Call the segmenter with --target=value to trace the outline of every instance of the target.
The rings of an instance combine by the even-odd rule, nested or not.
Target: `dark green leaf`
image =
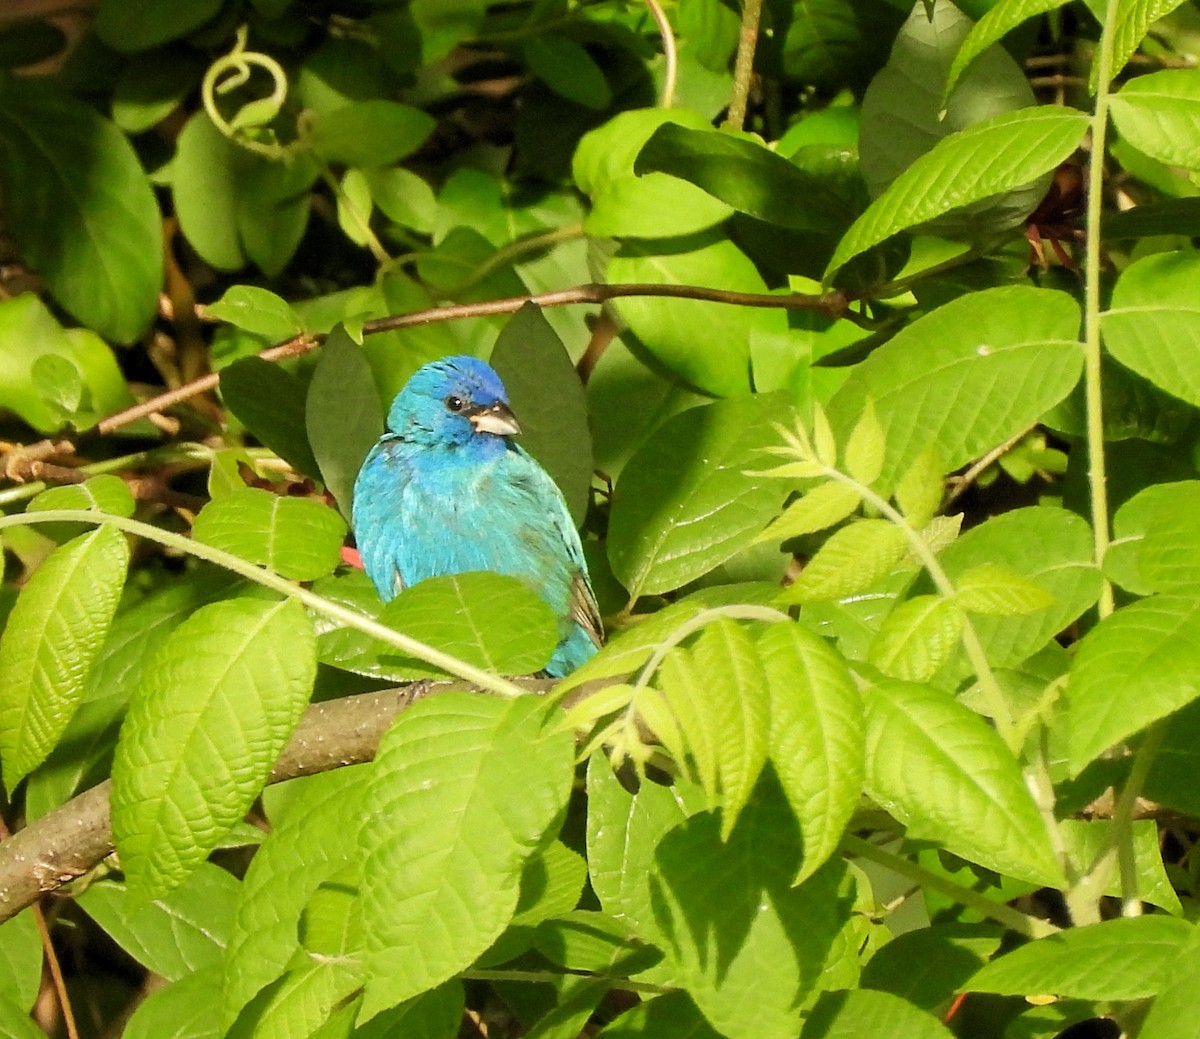
[[[608,108],[612,101],[612,93],[602,69],[582,45],[568,37],[546,34],[528,36],[522,43],[522,53],[531,71],[552,90],[564,98],[598,111]]]
[[[221,8],[221,0],[195,0],[181,8],[172,0],[101,0],[95,21],[95,31],[106,44],[119,51],[132,52],[147,50],[172,40],[185,36],[217,14]]]
[[[397,102],[377,99],[354,102],[317,115],[311,131],[311,143],[315,152],[325,161],[355,167],[380,167],[389,166],[415,151],[433,130],[435,123],[432,117],[420,110]]]
[[[248,357],[235,362],[220,372],[221,393],[226,405],[257,439],[295,467],[302,474],[316,479],[320,477],[320,470],[308,441],[305,420],[306,390],[300,379],[280,366],[256,357]]]
[[[54,295],[66,309],[100,335],[127,344],[139,337],[154,317],[163,276],[163,249],[160,213],[149,182],[127,137],[88,105],[68,95],[46,78],[11,78],[0,74],[0,187],[7,230],[17,244],[23,259],[45,279]]]
[[[310,384],[306,400],[305,422],[309,442],[326,486],[334,496],[343,515],[350,518],[353,486],[360,467],[371,447],[384,431],[383,410],[370,368],[361,349],[350,337],[343,326],[337,326],[329,335],[324,345]]]

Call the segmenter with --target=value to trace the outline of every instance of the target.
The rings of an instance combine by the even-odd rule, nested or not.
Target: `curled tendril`
[[[201,88],[203,105],[210,118],[223,135],[243,147],[272,159],[283,159],[291,150],[275,140],[263,141],[251,136],[246,132],[263,128],[280,113],[287,94],[287,76],[282,66],[268,54],[246,50],[248,29],[243,25],[237,31],[234,46],[229,53],[215,60],[206,71]],[[272,91],[268,96],[252,100],[241,106],[231,119],[226,119],[219,109],[217,98],[243,87],[249,80],[255,68],[265,71],[272,81]]]

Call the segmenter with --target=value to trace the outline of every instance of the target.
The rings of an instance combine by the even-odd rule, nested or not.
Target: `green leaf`
[[[703,392],[724,398],[749,391],[750,387],[749,347],[752,331],[763,318],[747,309],[714,302],[686,299],[628,297],[613,302],[618,314],[654,358],[676,376]],[[766,293],[767,286],[749,258],[728,239],[711,234],[666,242],[626,241],[608,262],[607,281],[673,285],[690,284],[751,293]]]
[[[427,234],[432,232],[439,215],[437,202],[427,180],[402,167],[388,168],[370,168],[362,171],[375,206],[391,220],[403,227]]]
[[[282,786],[291,796],[287,813],[271,813],[272,831],[256,853],[241,885],[237,908],[228,937],[220,1021],[230,1025],[247,1002],[266,985],[282,975],[299,946],[299,927],[304,910],[318,886],[361,860],[355,833],[347,833],[347,815],[360,819],[356,806],[367,804],[366,789],[372,767],[363,765],[290,781]]]
[[[961,75],[981,55],[1022,23],[1037,16],[1065,6],[1068,0],[999,0],[971,29],[954,58],[942,92],[943,103],[952,93]]]
[[[163,247],[160,213],[149,182],[129,140],[111,122],[99,116],[91,106],[67,94],[47,77],[12,77],[0,75],[0,193],[4,200],[5,223],[25,262],[45,279],[56,299],[76,318],[102,337],[131,344],[145,331],[155,314],[163,273]],[[78,178],[81,168],[88,172],[84,182]]]
[[[846,472],[861,484],[868,487],[876,481],[882,473],[886,446],[885,433],[879,421],[872,401],[868,397],[862,414],[850,435],[845,448],[844,462]]]
[[[515,578],[491,572],[472,572],[428,578],[407,588],[385,606],[378,619],[386,625],[440,649],[473,666],[503,674],[530,674],[545,666],[560,637],[558,618],[537,592]],[[390,664],[401,663],[409,677],[445,677],[440,669],[404,657],[392,649]]]
[[[130,896],[124,883],[110,878],[90,886],[78,896],[80,905],[125,951],[149,970],[171,981],[177,981],[196,971],[221,964],[241,887],[240,882],[229,873],[212,864],[204,863],[181,886],[164,897],[147,902]]]
[[[1158,988],[1154,1002],[1139,1032],[1140,1039],[1188,1039],[1195,1030],[1195,993],[1200,985],[1200,945],[1194,940],[1175,960],[1163,984]]]
[[[801,1039],[858,1039],[865,1036],[902,1036],[906,1039],[950,1039],[952,1033],[935,1017],[918,1009],[905,999],[883,992],[862,989],[853,991],[824,993],[810,1014],[801,1034]]]
[[[122,1034],[123,1039],[220,1039],[221,1034],[211,1010],[220,1000],[221,975],[219,969],[211,967],[196,972],[152,993],[136,1007]]]
[[[956,54],[972,27],[971,19],[951,2],[941,2],[924,11],[914,5],[893,46],[886,66],[874,77],[863,98],[859,150],[863,175],[872,198],[879,195],[940,142],[987,120],[1034,106],[1037,101],[1020,65],[1001,47],[990,48],[960,79],[955,90],[947,97],[944,88]],[[1042,199],[1051,167],[1047,167],[995,191],[986,191],[955,212],[941,214],[924,228],[928,232],[979,243],[1022,222]],[[970,190],[980,167],[973,164],[943,168],[933,179],[953,190]]]
[[[740,212],[778,226],[830,234],[838,234],[851,218],[842,199],[827,190],[824,182],[749,139],[712,129],[696,130],[665,122],[651,135],[634,164],[636,174],[665,173],[691,183]]]
[[[384,410],[369,366],[360,347],[353,341],[341,324],[328,335],[310,383],[306,403],[305,421],[309,442],[327,488],[333,494],[344,517],[350,517],[354,481],[367,453],[384,431]]]
[[[221,394],[226,405],[257,439],[291,464],[302,474],[317,479],[321,474],[308,440],[305,423],[306,388],[299,377],[274,364],[257,357],[245,357],[222,369],[220,375]]]
[[[51,553],[24,586],[0,636],[0,756],[6,790],[13,791],[20,780],[41,763],[57,743],[81,701],[89,671],[105,639],[119,600],[129,558],[129,549],[123,533],[105,525],[79,537]]]
[[[120,52],[127,53],[149,50],[162,44],[185,37],[215,16],[221,9],[221,0],[198,0],[181,10],[170,0],[135,0],[121,3],[105,2],[99,4],[94,29],[105,44]]]
[[[1102,330],[1107,350],[1120,362],[1167,392],[1194,405],[1200,405],[1200,376],[1195,372],[1194,358],[1200,347],[1200,305],[1193,290],[1200,273],[1200,251],[1187,249],[1142,257],[1123,271],[1114,289],[1110,308],[1102,316]]]
[[[1193,237],[1200,233],[1200,198],[1189,197],[1146,203],[1130,209],[1105,215],[1103,235],[1108,240],[1136,239],[1161,235],[1181,234]]]
[[[226,322],[273,341],[285,340],[302,333],[305,327],[287,302],[273,293],[256,286],[244,285],[234,285],[227,290],[218,301],[204,307],[208,316]]]
[[[947,137],[907,167],[855,222],[839,244],[826,269],[826,280],[858,254],[900,232],[969,204],[1027,184],[1055,168],[1075,151],[1089,123],[1087,115],[1057,107],[1036,107],[998,116]]]
[[[1005,567],[1040,586],[1054,601],[1039,612],[1010,616],[975,615],[971,621],[993,666],[1011,666],[1024,660],[1046,645],[1097,601],[1103,581],[1093,561],[1093,535],[1087,523],[1075,514],[1059,508],[1037,507],[1015,510],[996,516],[969,530],[941,553],[940,560],[953,585],[966,571],[985,564]]]
[[[88,479],[83,483],[52,487],[40,493],[27,504],[26,512],[75,509],[128,517],[134,514],[135,503],[128,484],[120,478],[112,475],[103,474]],[[92,529],[94,525],[82,523],[40,524],[38,530],[60,543]]]
[[[680,727],[686,747],[694,759],[711,806],[716,806],[718,787],[722,795],[721,838],[727,839],[753,790],[767,758],[770,718],[766,676],[750,636],[730,618],[719,618],[705,627],[691,650],[679,648],[665,657],[658,680]]]
[[[595,194],[591,209],[584,221],[584,229],[593,237],[673,238],[702,232],[722,222],[732,214],[732,208],[688,182],[664,173],[647,173],[641,176],[631,174],[610,178]]]
[[[1196,676],[1200,669],[1200,604],[1191,592],[1161,595],[1135,602],[1109,616],[1083,639],[1072,662],[1065,727],[1069,735],[1069,767],[1075,775],[1105,750],[1200,697]],[[1121,697],[1113,697],[1113,689],[1121,689]]]
[[[1151,818],[1132,822],[1130,842],[1133,854],[1135,890],[1137,898],[1161,907],[1174,916],[1183,916],[1183,907],[1165,870],[1157,822]],[[1106,819],[1063,819],[1058,824],[1071,862],[1078,876],[1084,876],[1108,849],[1114,846],[1113,821]],[[1122,879],[1115,870],[1105,893],[1112,897],[1122,897]]]
[[[1200,71],[1192,69],[1169,69],[1136,77],[1125,84],[1109,101],[1113,120],[1122,138],[1140,151],[1165,164],[1193,170],[1200,168]]]
[[[779,623],[769,626],[757,642],[770,694],[770,759],[800,828],[804,854],[795,882],[799,883],[811,876],[837,849],[861,796],[864,776],[864,727],[862,703],[856,684],[843,658],[819,637],[794,624]]]
[[[522,429],[520,445],[542,465],[562,491],[575,524],[581,525],[589,505],[593,466],[585,391],[568,353],[541,310],[529,302],[508,321],[496,341],[490,361],[503,382]]]
[[[1127,590],[1144,595],[1156,592],[1182,592],[1200,587],[1200,532],[1194,520],[1200,510],[1200,482],[1192,480],[1151,485],[1121,506],[1113,520],[1113,542],[1105,556],[1104,572]]]
[[[817,532],[837,524],[855,512],[861,503],[861,496],[855,488],[845,482],[830,479],[808,490],[793,502],[754,539],[754,543],[784,541],[803,535]]]
[[[701,114],[681,108],[670,109],[644,108],[619,113],[602,125],[584,135],[576,148],[572,163],[572,177],[579,189],[589,195],[596,196],[614,179],[633,175],[636,158],[648,140],[661,125],[672,124],[703,131],[711,125]]]
[[[1054,602],[1054,597],[1044,587],[1009,568],[995,563],[982,563],[960,573],[956,583],[958,604],[967,612],[998,616],[1008,616],[1032,613],[1049,608]]]
[[[384,167],[392,165],[416,150],[434,129],[435,120],[425,112],[402,103],[380,99],[353,102],[317,115],[311,129],[310,143],[315,153],[325,161],[353,167]]]
[[[1043,822],[1016,761],[988,722],[945,692],[922,684],[884,680],[865,690],[867,789],[871,796],[905,825],[911,838],[933,840],[958,856],[1002,873],[1040,885],[1061,886],[1063,878]]]
[[[792,886],[801,865],[801,838],[793,812],[772,772],[767,769],[727,841],[722,842],[717,818],[708,812],[695,815],[666,834],[658,844],[648,888],[653,892],[653,924],[640,935],[656,944],[667,954],[664,966],[700,1008],[711,1025],[730,1039],[793,1039],[801,1023],[798,1004],[816,983],[834,939],[849,914],[849,905],[837,897],[843,866],[831,862],[799,886]],[[747,992],[753,992],[753,1014],[747,1014]]]
[[[614,573],[633,597],[676,589],[713,569],[750,543],[787,492],[787,483],[759,479],[745,472],[760,460],[760,450],[778,440],[771,423],[785,416],[783,398],[761,395],[729,399],[689,410],[668,420],[631,458],[617,484],[608,534],[608,554]]]
[[[1153,23],[1168,15],[1182,4],[1184,0],[1131,0],[1118,6],[1113,34],[1111,76],[1119,75],[1130,58],[1144,42]],[[1096,94],[1099,84],[1099,61],[1093,61],[1088,87],[1090,94]]]
[[[808,602],[844,598],[866,589],[893,569],[904,557],[908,545],[904,531],[885,519],[859,519],[833,533],[809,561],[799,576],[781,595],[785,602]]]
[[[52,433],[69,424],[80,430],[87,429],[101,418],[134,403],[110,346],[87,329],[64,330],[36,294],[25,293],[0,301],[0,405],[13,411],[41,433]],[[49,361],[56,366],[49,371],[67,372],[81,399],[73,406],[64,406],[61,399],[48,398],[46,390],[60,394],[64,387],[39,379]]]
[[[114,838],[131,891],[141,898],[156,898],[180,884],[245,814],[262,787],[308,701],[315,676],[315,638],[309,621],[297,603],[234,599],[201,608],[175,630],[145,670],[144,684],[123,725],[113,766],[112,822]]]
[[[933,444],[946,471],[954,470],[1031,426],[1074,388],[1082,372],[1083,354],[1077,339],[1080,317],[1078,305],[1066,294],[1023,286],[1010,286],[967,294],[923,316],[897,334],[858,365],[829,404],[830,419],[841,440],[854,428],[868,399],[873,401],[888,444],[881,484],[889,487]]]
[[[702,1017],[694,1002],[683,991],[676,991],[640,1002],[607,1025],[598,1034],[598,1039],[643,1039],[648,1036],[676,1036],[691,1039],[723,1039]]]
[[[367,989],[362,1015],[366,1019],[448,979],[468,966],[506,929],[516,909],[522,868],[567,804],[573,772],[573,737],[547,724],[550,706],[533,697],[506,701],[466,694],[448,693],[422,701],[402,714],[380,744],[370,798],[376,813],[363,828],[362,915],[373,922],[368,934]]]
[[[1195,927],[1186,921],[1158,915],[1110,920],[1088,926],[1072,928],[1025,945],[985,965],[965,986],[969,991],[1017,995],[1049,995],[1098,1000],[1131,1000],[1155,997],[1176,961],[1193,937]]]
[[[611,105],[612,93],[603,70],[581,44],[567,37],[545,33],[528,37],[521,43],[521,50],[529,69],[553,91],[560,96],[597,111],[603,111]]]
[[[938,925],[905,932],[886,944],[874,954],[864,967],[861,982],[864,989],[887,992],[925,1010],[932,1011],[945,1010],[970,977],[998,951],[1004,939],[1004,930],[993,923],[955,923],[939,921]]]
[[[936,595],[922,595],[901,603],[886,616],[869,650],[868,661],[886,676],[912,682],[927,682],[951,659],[958,647],[963,625],[963,617],[959,604]]]
[[[221,496],[205,505],[196,518],[193,530],[195,540],[265,567],[291,580],[310,581],[332,572],[340,562],[340,550],[346,534],[346,525],[337,512],[317,500],[280,495],[258,488],[245,488]]]
[[[4,922],[0,927],[0,1000],[5,1000],[24,1008],[32,1007],[37,997],[41,982],[42,948],[40,935],[33,913],[22,913]],[[0,1020],[9,1020],[3,1015],[4,1010],[0,1007]]]

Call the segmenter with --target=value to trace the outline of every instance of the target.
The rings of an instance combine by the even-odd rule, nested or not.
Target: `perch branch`
[[[45,815],[0,843],[0,924],[42,896],[93,870],[113,849],[109,802],[111,784],[107,779]],[[399,714],[417,701],[435,693],[474,688],[465,683],[427,680],[384,691],[356,695],[309,706],[270,775],[268,784],[371,760],[382,736]],[[516,683],[532,692],[545,692],[552,684],[547,680],[517,679]]]

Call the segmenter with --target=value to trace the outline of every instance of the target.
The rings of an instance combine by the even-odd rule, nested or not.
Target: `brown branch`
[[[647,284],[643,283],[609,284],[591,283],[551,292],[472,303],[437,307],[402,315],[396,315],[365,322],[361,331],[367,335],[439,322],[516,313],[527,301],[543,307],[579,304],[600,304],[622,297],[645,296],[700,300],[741,306],[822,311],[835,319],[846,314],[849,300],[839,291],[817,294],[792,293],[780,295],[738,292],[700,286]],[[100,421],[94,430],[104,435],[217,388],[220,375],[211,373]],[[305,353],[318,347],[326,337],[322,334],[295,337],[261,352],[258,356],[269,361],[276,361]]]
[[[0,923],[54,890],[94,869],[113,849],[109,801],[112,781],[103,781],[0,842]],[[459,682],[422,681],[383,691],[357,695],[310,705],[267,780],[272,783],[372,760],[381,737],[404,709],[434,693],[474,688]],[[553,684],[547,680],[516,679],[517,684],[533,692],[544,692]]]

